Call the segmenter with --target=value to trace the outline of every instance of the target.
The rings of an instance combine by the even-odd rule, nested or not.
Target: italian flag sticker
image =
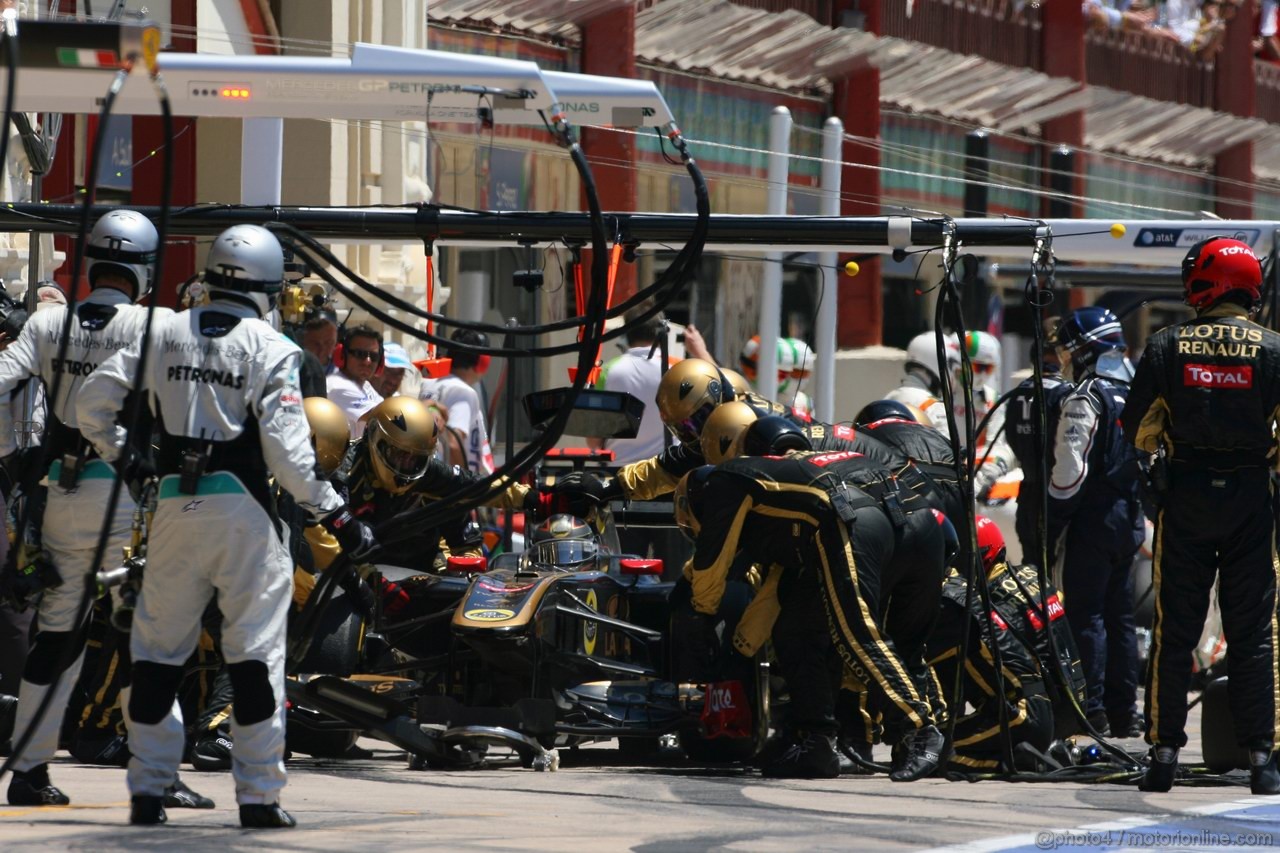
[[[118,55],[112,50],[98,50],[67,48],[57,49],[57,57],[60,65],[68,67],[107,68],[113,68],[119,65]]]

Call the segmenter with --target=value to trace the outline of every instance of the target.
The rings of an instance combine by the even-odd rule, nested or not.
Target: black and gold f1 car
[[[412,606],[363,636],[364,670],[385,673],[393,670],[414,682],[416,696],[390,700],[355,681],[325,675],[292,683],[290,697],[300,709],[315,709],[335,724],[383,738],[408,749],[414,766],[453,766],[480,762],[485,746],[497,744],[515,749],[526,766],[555,767],[555,748],[615,738],[628,756],[638,758],[656,752],[660,737],[674,734],[690,756],[702,760],[748,760],[763,743],[768,731],[767,663],[741,667],[753,674],[746,679],[682,684],[673,674],[669,597],[674,584],[661,580],[662,562],[619,554],[611,512],[602,507],[587,521],[565,514],[551,516],[531,531],[529,548],[520,554],[501,554],[487,567],[479,557],[453,557],[445,575],[407,575],[404,570],[382,569],[408,592]],[[732,636],[732,624],[721,635]]]

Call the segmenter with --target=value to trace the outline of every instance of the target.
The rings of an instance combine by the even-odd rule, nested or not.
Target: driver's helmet
[[[592,528],[582,520],[566,513],[552,516],[534,529],[526,554],[530,563],[570,571],[583,571],[594,570],[597,566],[597,557],[600,551],[598,541]]]

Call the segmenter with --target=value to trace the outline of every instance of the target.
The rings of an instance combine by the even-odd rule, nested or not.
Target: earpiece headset
[[[345,371],[346,363],[346,349],[352,337],[367,337],[372,338],[378,342],[378,360],[373,376],[380,376],[385,368],[385,348],[379,335],[370,328],[361,326],[343,330],[340,343],[334,349],[332,359],[334,366],[340,371]]]

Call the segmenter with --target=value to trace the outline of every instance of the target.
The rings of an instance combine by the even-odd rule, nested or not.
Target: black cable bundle
[[[594,177],[579,145],[573,139],[567,124],[561,120],[557,125],[583,182],[592,224],[592,283],[584,316],[534,327],[514,327],[520,334],[584,326],[583,339],[567,346],[523,349],[470,347],[424,332],[387,314],[341,283],[310,256],[312,252],[330,262],[359,287],[376,293],[378,289],[348,269],[319,243],[291,226],[271,225],[326,282],[379,319],[413,337],[481,353],[528,356],[577,351],[578,361],[572,388],[574,398],[584,388],[601,342],[626,332],[623,328],[608,336],[603,331],[604,320],[652,296],[656,302],[636,323],[655,315],[685,287],[698,267],[709,226],[710,206],[706,181],[677,131],[670,135],[695,186],[698,217],[689,240],[658,281],[611,311],[606,309],[608,245]],[[573,409],[566,405],[552,418],[542,434],[493,473],[442,499],[398,514],[378,527],[377,536],[384,544],[395,544],[397,529],[407,537],[459,513],[480,506],[527,473],[560,439]],[[349,561],[340,558],[325,572],[308,598],[290,643],[289,660],[293,666],[302,660],[339,578],[351,569]],[[443,324],[511,334],[514,329],[483,324],[457,322],[388,296],[385,300],[412,314]]]
[[[973,373],[965,340],[965,327],[959,292],[956,287],[956,265],[958,260],[962,268],[962,284],[971,285],[978,273],[977,259],[971,255],[955,256],[958,246],[954,241],[954,223],[949,223],[943,250],[943,274],[935,309],[935,341],[943,399],[947,414],[948,431],[965,508],[963,529],[957,531],[968,540],[968,547],[960,552],[965,558],[964,572],[967,588],[960,650],[951,700],[947,734],[949,742],[954,742],[955,723],[964,706],[964,674],[971,641],[970,633],[973,591],[977,586],[982,601],[984,626],[990,636],[999,724],[1006,765],[1013,769],[1014,757],[1009,727],[1007,699],[1004,685],[1002,656],[991,621],[993,606],[985,572],[979,572],[973,476],[975,472],[976,430],[973,408]],[[949,322],[959,341],[962,375],[969,378],[961,384],[965,408],[965,443],[962,450],[959,429],[954,412],[954,391],[947,365],[944,327]]]

